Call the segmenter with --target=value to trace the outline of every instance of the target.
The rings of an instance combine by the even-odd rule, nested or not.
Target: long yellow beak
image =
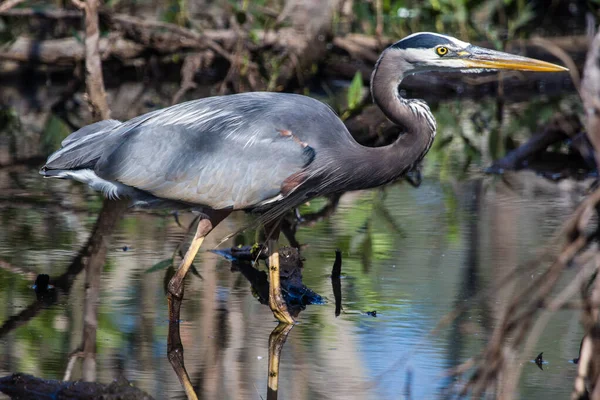
[[[462,52],[458,52],[468,68],[497,69],[503,69],[527,71],[550,72],[555,72],[568,71],[567,68],[554,64],[534,59],[474,46],[470,46]]]

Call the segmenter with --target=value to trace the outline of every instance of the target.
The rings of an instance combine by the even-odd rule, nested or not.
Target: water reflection
[[[328,304],[306,306],[293,330],[271,340],[287,338],[280,356],[277,390],[281,397],[296,399],[346,398],[351,399],[394,399],[401,393],[416,399],[443,397],[447,371],[479,351],[512,293],[508,288],[494,289],[514,264],[530,259],[534,248],[545,242],[578,202],[581,195],[572,182],[552,183],[530,174],[514,174],[501,179],[475,178],[460,182],[425,179],[417,190],[403,183],[381,191],[349,193],[338,199],[338,211],[307,226],[295,226],[295,238],[302,246],[302,283],[326,299]],[[3,305],[0,309],[0,376],[19,371],[50,379],[62,379],[68,363],[68,355],[81,344],[84,280],[82,274],[68,274],[70,264],[89,233],[101,202],[81,186],[37,180],[34,170],[23,169],[12,174],[17,180],[0,173],[0,188],[13,200],[0,204],[0,297]],[[180,398],[186,394],[166,355],[170,331],[163,284],[168,269],[149,270],[161,260],[170,259],[187,234],[169,214],[132,213],[122,219],[112,241],[102,279],[98,327],[97,380],[106,384],[121,376],[156,398]],[[269,391],[270,350],[269,337],[277,325],[269,309],[260,303],[260,280],[245,277],[264,273],[263,268],[244,271],[219,255],[204,250],[194,262],[198,275],[188,276],[178,331],[189,381],[200,397],[208,399],[259,398]],[[577,355],[582,336],[577,313],[561,310],[550,322],[539,342],[538,353],[522,355],[523,375],[519,389],[521,398],[533,399],[568,397],[577,366],[569,362]],[[50,304],[39,304],[32,286],[38,274],[49,274],[58,298]],[[216,249],[219,240],[248,222],[242,213],[223,223],[206,241],[205,249]],[[330,277],[336,249],[340,249],[343,261],[339,292],[342,297],[339,317],[335,319],[337,297]],[[439,321],[461,303],[466,309],[455,322],[429,334]],[[332,200],[314,200],[301,210],[301,217],[321,211]],[[253,232],[246,232],[218,249],[257,242]],[[546,363],[542,372],[530,359],[543,350]],[[179,223],[185,228],[192,222],[193,216],[181,214]],[[81,365],[74,366],[71,379],[82,378]],[[363,314],[376,309],[377,319]],[[495,296],[483,298],[478,294],[488,291]]]
[[[276,400],[278,397],[279,377],[280,355],[289,333],[294,325],[279,323],[275,329],[271,333],[269,337],[269,353],[268,384],[267,400]]]
[[[303,260],[298,249],[290,247],[283,247],[279,249],[280,259],[280,274],[282,282],[282,293],[289,312],[295,318],[310,304],[324,304],[322,297],[304,285],[302,279]],[[265,245],[258,245],[252,246],[240,246],[222,250],[213,250],[214,254],[219,254],[232,261],[231,271],[239,271],[249,283],[253,294],[262,305],[269,305],[269,284],[266,272],[258,270],[255,266],[261,260],[268,262],[268,251]],[[184,350],[181,340],[179,319],[169,318],[167,353],[170,362],[183,387],[188,399],[198,399],[197,395],[184,364]],[[268,356],[267,395],[267,400],[275,400],[278,396],[278,391],[280,356],[287,337],[294,325],[290,324],[279,323],[273,330],[269,336]],[[337,287],[340,287],[339,278],[341,267],[341,254],[337,250],[334,268],[337,275]],[[222,317],[219,331],[222,335],[227,329],[225,319]],[[341,298],[341,294],[338,300],[336,296],[336,311]],[[179,317],[179,304],[176,311]],[[226,316],[226,310],[221,314]],[[166,282],[171,278],[164,278]]]

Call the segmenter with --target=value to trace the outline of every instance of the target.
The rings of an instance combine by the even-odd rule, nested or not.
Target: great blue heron
[[[478,72],[505,69],[552,72],[567,69],[550,63],[481,48],[448,36],[432,33],[415,33],[389,46],[380,56],[371,77],[371,92],[374,101],[392,122],[403,127],[405,131],[392,145],[376,148],[364,147],[355,141],[338,116],[325,104],[309,97],[293,94],[256,92],[213,97],[186,102],[145,114],[125,122],[106,120],[83,127],[66,138],[60,149],[50,156],[40,173],[46,177],[67,178],[83,182],[111,198],[125,196],[131,198],[133,205],[195,209],[203,215],[189,249],[168,286],[168,299],[180,299],[183,291],[183,280],[205,236],[233,210],[256,211],[268,234],[270,306],[277,320],[293,323],[280,293],[278,242],[280,220],[286,211],[315,197],[338,192],[376,187],[397,180],[423,158],[431,146],[436,132],[436,122],[427,104],[421,100],[403,99],[398,92],[399,83],[408,75],[428,71]]]

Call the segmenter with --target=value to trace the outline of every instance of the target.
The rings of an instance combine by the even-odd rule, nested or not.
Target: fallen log
[[[124,379],[115,381],[108,385],[92,382],[48,380],[25,374],[16,373],[10,376],[0,378],[0,391],[14,398],[25,399],[39,399],[42,394],[47,394],[47,398],[60,399],[116,399],[149,400],[153,398],[150,395],[135,387],[131,383]]]
[[[0,61],[14,61],[26,63],[38,62],[45,64],[52,64],[72,67],[73,64],[83,61],[85,57],[85,50],[84,43],[74,37],[70,38],[43,40],[37,40],[29,38],[21,37],[11,44],[0,48]],[[143,46],[122,38],[100,38],[99,43],[100,53],[104,55],[109,54],[120,59],[132,59],[141,56],[145,50]]]

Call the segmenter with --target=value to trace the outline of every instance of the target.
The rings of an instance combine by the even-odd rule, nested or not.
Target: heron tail
[[[61,144],[61,148],[49,156],[46,163],[40,170],[40,174],[46,177],[66,177],[56,171],[62,171],[88,169],[93,169],[95,164],[102,154],[106,146],[106,135],[122,124],[115,120],[104,120],[99,122],[86,126],[76,131],[63,140]]]

